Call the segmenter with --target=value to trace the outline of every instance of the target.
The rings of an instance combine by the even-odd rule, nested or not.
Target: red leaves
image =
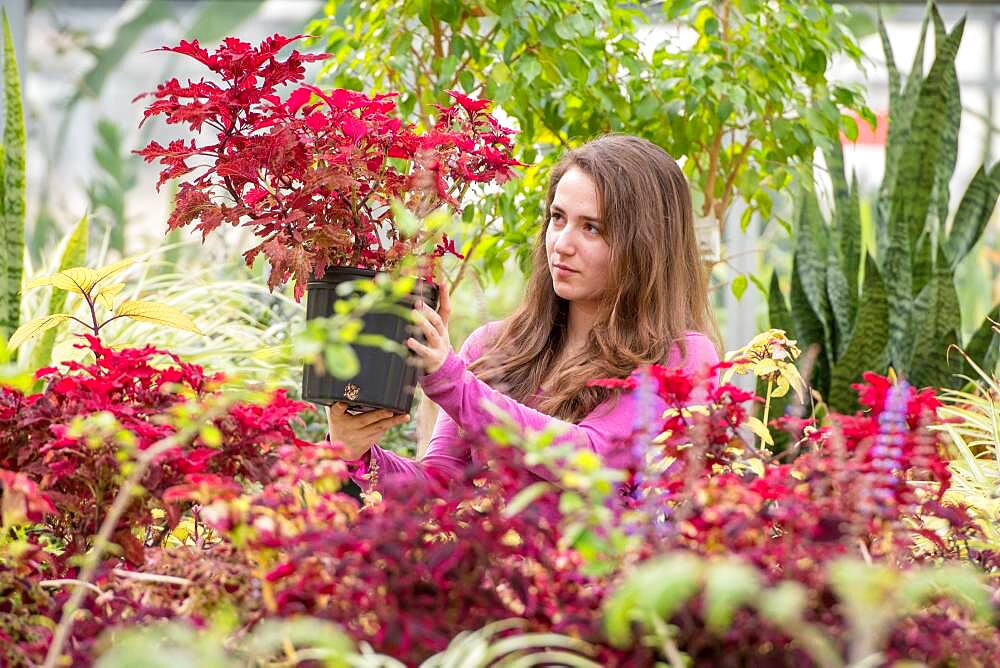
[[[105,347],[97,338],[87,337],[87,347],[95,360],[90,363],[68,362],[59,370],[50,367],[39,372],[49,383],[42,393],[28,397],[6,387],[0,394],[0,484],[4,485],[3,509],[17,508],[21,521],[42,522],[56,539],[66,545],[65,559],[87,548],[122,481],[121,464],[175,431],[164,415],[177,403],[206,398],[217,392],[222,376],[206,374],[201,367],[187,363],[168,352],[149,347],[117,350]],[[265,405],[235,404],[212,425],[219,435],[208,444],[199,439],[172,449],[157,458],[141,482],[145,495],[136,498],[126,511],[117,530],[120,537],[130,536],[132,529],[150,525],[152,509],[183,501],[230,498],[242,489],[235,479],[267,480],[279,446],[301,447],[291,425],[306,405],[292,401],[280,390]],[[91,427],[81,432],[73,421],[101,414],[115,422],[110,432]],[[126,546],[132,558],[140,553],[131,541]]]
[[[518,163],[510,155],[512,132],[489,115],[490,101],[474,100],[456,91],[448,92],[457,104],[439,108],[441,114],[430,131],[421,133],[395,115],[394,93],[371,96],[342,88],[326,92],[305,83],[295,87],[284,97],[275,91],[278,86],[303,81],[303,63],[328,57],[293,52],[282,61],[276,53],[300,37],[273,36],[254,46],[230,37],[211,54],[194,41],[160,49],[185,55],[203,64],[218,80],[181,83],[172,78],[157,87],[143,117],[163,116],[168,124],[180,124],[206,138],[173,140],[165,147],[154,141],[137,153],[162,165],[158,186],[172,178],[184,178],[167,227],[174,229],[195,223],[205,236],[224,223],[249,227],[261,241],[244,254],[248,264],[263,252],[271,266],[270,288],[295,278],[297,297],[303,293],[306,280],[317,270],[335,264],[387,270],[422,242],[400,246],[391,211],[381,213],[394,198],[422,216],[444,204],[460,208],[459,196],[472,184],[501,183],[511,178]],[[458,255],[453,243],[445,239],[430,256],[432,260],[446,253]],[[380,235],[377,229],[388,224],[388,232]]]

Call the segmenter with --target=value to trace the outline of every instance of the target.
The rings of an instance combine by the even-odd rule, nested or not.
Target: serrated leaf
[[[98,269],[92,269],[84,267],[74,267],[60,271],[48,277],[42,277],[31,281],[26,285],[25,289],[48,285],[84,296],[88,296],[96,284],[126,269],[134,263],[134,259],[127,258]]]
[[[8,350],[14,350],[23,342],[71,318],[69,314],[54,314],[33,320],[19,327],[12,335],[7,344]]]
[[[202,334],[192,319],[174,307],[163,303],[140,301],[125,301],[114,310],[115,315],[131,318],[138,321],[167,326],[200,334]]]
[[[830,390],[828,399],[831,407],[838,411],[849,414],[857,408],[857,396],[850,386],[861,378],[862,373],[867,370],[882,371],[886,360],[889,340],[888,305],[886,289],[876,264],[869,255],[866,259],[865,280],[860,303],[852,332],[844,353],[832,368]]]

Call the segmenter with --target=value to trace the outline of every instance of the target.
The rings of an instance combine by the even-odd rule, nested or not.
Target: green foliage
[[[5,10],[3,16],[3,58],[5,111],[2,154],[0,154],[0,336],[7,336],[18,327],[20,319],[20,295],[23,267],[25,219],[25,131],[19,74],[9,23]]]
[[[99,668],[164,668],[183,665],[193,668],[237,668],[243,666],[286,666],[305,662],[330,668],[403,668],[404,664],[394,658],[373,651],[365,645],[356,651],[351,640],[338,626],[323,620],[306,617],[264,620],[236,643],[230,639],[236,630],[229,619],[218,619],[206,629],[198,630],[183,622],[163,622],[146,626],[131,627],[123,632],[108,632],[103,639],[108,647],[95,664]],[[524,623],[517,619],[510,619],[458,634],[446,649],[428,658],[420,664],[420,668],[486,668],[490,666],[523,667],[557,665],[575,668],[596,668],[600,665],[585,657],[594,649],[582,640],[555,633],[528,633],[523,630]]]
[[[59,181],[51,176],[66,146],[71,143],[69,133],[77,106],[85,100],[99,98],[108,80],[112,78],[147,33],[152,30],[174,30],[185,39],[197,39],[204,43],[217,41],[232,33],[242,24],[253,17],[264,0],[201,0],[193,12],[178,11],[178,5],[157,0],[132,0],[122,4],[122,12],[110,22],[116,26],[109,39],[90,31],[78,32],[70,36],[69,41],[78,43],[78,48],[90,64],[78,81],[61,111],[61,117],[51,151],[46,157],[45,174],[41,184],[40,210],[30,229],[29,247],[33,257],[40,258],[48,246],[58,238],[59,220],[56,212],[50,209],[50,193],[58,188]],[[104,171],[113,178],[113,173],[102,164],[102,157],[99,153],[108,142],[99,123],[98,131],[102,136],[94,155]],[[100,198],[95,202],[92,191],[108,183],[108,178],[101,178],[88,188],[93,203],[101,205]]]
[[[681,656],[672,638],[671,619],[688,605],[699,606],[709,632],[722,635],[730,626],[737,609],[752,609],[793,638],[818,666],[844,666],[841,650],[826,637],[821,628],[805,619],[807,589],[792,579],[766,586],[755,567],[734,558],[704,558],[688,552],[674,552],[640,564],[622,583],[604,605],[604,624],[609,641],[616,647],[630,647],[635,641],[633,633],[635,624],[649,633],[641,640],[651,646],[664,649],[665,656]],[[884,647],[894,623],[920,610],[928,601],[946,596],[967,607],[977,619],[990,624],[994,615],[984,577],[971,567],[956,565],[919,567],[904,571],[884,565],[844,558],[830,564],[826,575],[851,630],[847,636],[850,665],[862,665],[856,661],[871,661]]]
[[[943,397],[945,404],[939,411],[942,421],[936,428],[946,435],[951,445],[952,458],[950,462],[952,484],[945,498],[948,502],[965,507],[983,532],[971,538],[970,549],[1000,551],[1000,496],[996,493],[1000,486],[1000,383],[995,374],[988,373],[982,368],[974,367],[976,372],[976,384],[973,391],[945,391]]]
[[[125,146],[119,127],[106,119],[100,119],[97,124],[98,142],[94,149],[94,157],[100,171],[88,187],[88,194],[91,210],[95,216],[106,212],[110,234],[110,248],[121,255],[125,255],[126,195],[137,183],[138,167],[141,161],[138,157],[131,155],[129,148]]]
[[[845,29],[846,12],[822,2],[734,0],[663,3],[663,14],[655,19],[682,23],[699,34],[695,45],[680,47],[673,38],[662,39],[654,31],[647,49],[635,35],[652,27],[641,3],[594,0],[573,3],[566,0],[430,0],[341,2],[329,1],[324,16],[308,28],[333,56],[323,71],[336,85],[375,92],[398,91],[400,108],[429,123],[433,103],[443,103],[450,88],[490,98],[517,121],[519,160],[529,165],[519,182],[508,184],[495,199],[466,209],[461,230],[449,235],[463,240],[463,254],[475,258],[481,275],[500,280],[505,260],[513,254],[526,266],[544,195],[544,176],[562,151],[600,133],[612,131],[634,133],[656,142],[684,163],[701,214],[722,219],[735,196],[748,202],[749,210],[771,217],[771,191],[786,187],[791,166],[810,161],[814,148],[811,131],[821,128],[830,131],[848,123],[839,107],[849,107],[869,116],[857,89],[828,83],[827,66],[836,54],[860,60],[860,49]]]
[[[793,336],[802,348],[817,346],[818,359],[811,378],[812,385],[839,411],[851,411],[858,405],[850,388],[864,370],[883,371],[888,365],[918,386],[957,387],[968,367],[959,360],[949,366],[949,346],[962,343],[962,314],[955,286],[955,269],[981,236],[1000,194],[1000,166],[981,167],[967,188],[949,225],[949,184],[954,168],[961,109],[954,62],[964,29],[964,19],[948,33],[933,3],[926,17],[911,75],[903,82],[895,65],[883,22],[879,22],[890,74],[890,128],[886,152],[886,170],[875,207],[875,259],[868,258],[861,242],[858,186],[845,175],[841,144],[832,135],[822,141],[833,187],[833,212],[825,222],[812,189],[807,187],[797,200],[796,237],[789,302]],[[964,345],[979,365],[996,359],[996,343],[987,321]],[[923,45],[928,24],[934,23],[936,54],[927,76],[922,75]],[[779,291],[771,290],[771,315],[781,318],[787,303]]]

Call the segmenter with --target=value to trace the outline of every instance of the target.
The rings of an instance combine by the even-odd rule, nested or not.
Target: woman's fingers
[[[418,305],[421,313],[429,322],[439,335],[445,335],[447,331],[446,326],[439,313],[435,311],[427,304],[421,301]]]
[[[358,428],[362,429],[367,428],[380,421],[385,419],[389,419],[395,417],[395,415],[392,411],[384,410],[375,410],[355,416],[353,419],[357,421]]]
[[[388,429],[399,424],[403,424],[409,421],[409,415],[396,415],[379,420],[370,425],[361,433],[361,437],[370,441],[377,441]]]
[[[421,343],[414,338],[411,337],[406,340],[406,346],[416,353],[421,356],[426,356],[431,353],[431,349],[427,346]]]
[[[451,310],[449,289],[446,281],[443,281],[438,287],[439,300],[438,311],[439,316],[446,326],[449,321]]]

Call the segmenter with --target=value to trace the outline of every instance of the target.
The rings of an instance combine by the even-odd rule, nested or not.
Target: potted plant
[[[347,89],[324,90],[302,83],[305,63],[329,56],[293,51],[282,60],[277,52],[301,37],[274,35],[257,46],[229,37],[211,54],[194,41],[160,49],[186,55],[203,64],[217,79],[181,82],[173,78],[135,99],[151,96],[142,121],[163,114],[168,124],[183,124],[197,137],[173,139],[166,147],[155,141],[136,153],[163,166],[157,186],[181,177],[168,227],[172,230],[194,224],[204,237],[225,224],[249,228],[259,242],[243,254],[248,265],[262,254],[269,264],[271,290],[293,279],[296,300],[307,292],[307,319],[332,315],[339,284],[396,269],[405,261],[418,278],[410,297],[437,304],[433,284],[437,259],[445,254],[459,254],[452,240],[434,230],[402,228],[398,211],[408,211],[419,219],[439,209],[458,210],[473,184],[499,184],[513,177],[512,133],[489,114],[490,103],[451,90],[452,106],[440,106],[434,124],[424,130],[398,117],[393,93],[370,96]],[[306,367],[302,398],[317,403],[347,402],[358,409],[383,407],[402,412],[409,409],[418,372],[397,354],[370,347],[357,348],[361,371],[356,379],[337,379]],[[365,318],[366,331],[401,342],[408,336],[408,321],[400,314],[373,313]]]

